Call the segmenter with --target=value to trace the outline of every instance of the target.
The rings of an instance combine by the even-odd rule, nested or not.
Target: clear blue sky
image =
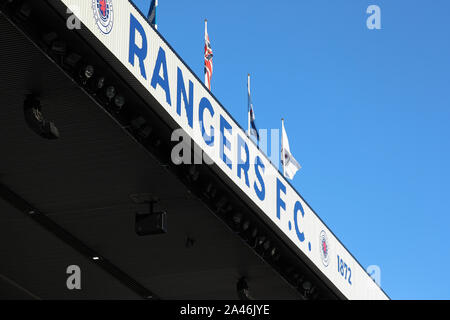
[[[212,83],[214,94],[243,127],[247,125],[246,74],[252,73],[252,95],[258,128],[280,128],[280,119],[284,117],[292,153],[303,166],[292,183],[302,195],[364,267],[375,263],[381,267],[382,287],[392,299],[450,299],[450,277],[447,272],[450,261],[450,250],[447,241],[450,230],[450,28],[449,20],[450,0],[276,0],[251,0],[205,1],[159,0],[158,17],[159,31],[199,77],[203,79],[204,18],[208,18],[208,29],[214,54],[214,71]],[[366,9],[373,3],[381,8],[381,30],[368,30],[366,26]],[[136,4],[146,13],[150,0],[135,0]]]

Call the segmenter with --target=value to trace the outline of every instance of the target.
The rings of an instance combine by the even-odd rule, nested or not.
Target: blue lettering
[[[286,206],[285,202],[281,199],[280,195],[280,191],[282,191],[285,195],[286,193],[286,188],[284,184],[277,178],[277,200],[276,198],[277,204],[277,218],[280,219],[280,208],[286,210]]]
[[[238,178],[241,178],[241,171],[244,171],[246,186],[250,187],[248,175],[248,171],[250,166],[249,161],[250,154],[249,153],[249,149],[247,143],[243,140],[239,134],[237,135],[238,139],[238,157],[237,172]],[[245,162],[242,162],[242,155],[241,150],[242,152],[242,147],[244,147],[246,155]]]
[[[177,68],[177,112],[181,117],[181,99],[183,96],[185,108],[188,120],[189,125],[192,129],[193,125],[193,83],[189,79],[189,99],[188,99],[185,86],[182,72],[180,68]]]
[[[204,140],[207,145],[212,146],[214,145],[214,129],[211,125],[210,130],[210,134],[208,135],[207,136],[206,132],[203,119],[204,115],[204,110],[207,109],[212,117],[214,116],[214,110],[209,100],[205,97],[203,97],[200,102],[199,105],[199,118],[201,129],[202,136]]]
[[[159,84],[166,94],[166,100],[169,105],[171,105],[170,89],[167,69],[167,65],[165,52],[160,46],[159,50],[151,82],[151,86],[155,89],[158,84]],[[161,78],[160,73],[161,66],[163,69],[163,77],[165,78]]]
[[[303,232],[300,232],[297,220],[297,214],[299,210],[300,211],[303,218],[304,216],[304,210],[299,200],[295,203],[294,212],[294,223],[297,236],[301,243],[302,242],[306,239]]]
[[[135,56],[138,57],[141,74],[144,79],[147,79],[144,61],[147,56],[148,51],[147,38],[144,30],[142,26],[136,18],[130,13],[130,28],[129,51],[129,63],[134,67],[135,60]],[[136,44],[136,31],[138,31],[141,36],[142,40],[142,48],[139,48]]]
[[[265,167],[259,156],[256,156],[255,163],[255,170],[256,176],[261,186],[261,189],[259,189],[255,181],[254,184],[254,189],[258,197],[262,202],[265,198],[265,186],[264,181],[260,172],[258,168],[262,168],[263,173],[264,173]]]
[[[222,157],[223,162],[231,169],[232,169],[232,163],[230,159],[225,155],[224,150],[225,147],[229,150],[231,151],[231,142],[224,136],[225,130],[231,132],[232,127],[231,126],[225,119],[221,114],[220,119],[220,154]]]

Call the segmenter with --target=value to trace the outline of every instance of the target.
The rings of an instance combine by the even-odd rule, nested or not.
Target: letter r
[[[135,62],[135,56],[137,56],[139,60],[139,64],[142,77],[147,80],[144,61],[147,56],[148,50],[148,46],[147,39],[144,28],[134,16],[130,13],[130,28],[129,51],[129,62],[133,67]],[[136,30],[140,34],[142,41],[142,46],[139,48],[136,43]]]

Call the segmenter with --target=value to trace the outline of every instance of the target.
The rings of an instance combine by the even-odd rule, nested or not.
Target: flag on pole
[[[259,135],[255,122],[255,116],[251,99],[250,86],[250,74],[248,74],[248,135],[254,135],[257,139],[258,142],[259,140]]]
[[[205,74],[205,85],[209,88],[207,89],[211,90],[211,79],[213,71],[213,54],[208,34],[207,29],[207,21],[205,18],[205,39],[204,56],[204,60],[205,66],[204,70]]]
[[[297,171],[301,168],[300,164],[295,159],[290,152],[289,144],[287,135],[285,129],[284,125],[284,121],[282,118],[282,124],[281,157],[281,161],[283,169],[283,175],[287,178],[292,180]]]
[[[151,0],[151,2],[149,10],[147,17],[148,21],[152,24],[150,25],[154,26],[156,30],[157,28],[157,23],[156,19],[157,15],[156,14],[157,12],[158,0]]]

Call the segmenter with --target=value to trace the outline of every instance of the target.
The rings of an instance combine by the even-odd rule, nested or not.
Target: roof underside
[[[261,299],[299,299],[299,293],[237,236],[177,179],[71,80],[0,14],[0,105],[0,181],[55,222],[161,298],[180,299],[236,299],[236,281],[242,276],[247,276],[253,297]],[[140,298],[137,294],[83,255],[5,201],[0,200],[0,298],[85,299]],[[140,237],[134,232],[135,212],[148,209],[132,201],[132,195],[147,194],[160,198],[157,208],[168,212],[168,234]],[[55,122],[62,136],[54,141],[42,139],[27,127],[23,115],[24,96],[30,92],[39,94],[45,116]],[[82,290],[68,290],[66,286],[66,268],[70,265],[79,265],[82,272]],[[194,246],[189,248],[185,246],[187,236],[196,240]]]

